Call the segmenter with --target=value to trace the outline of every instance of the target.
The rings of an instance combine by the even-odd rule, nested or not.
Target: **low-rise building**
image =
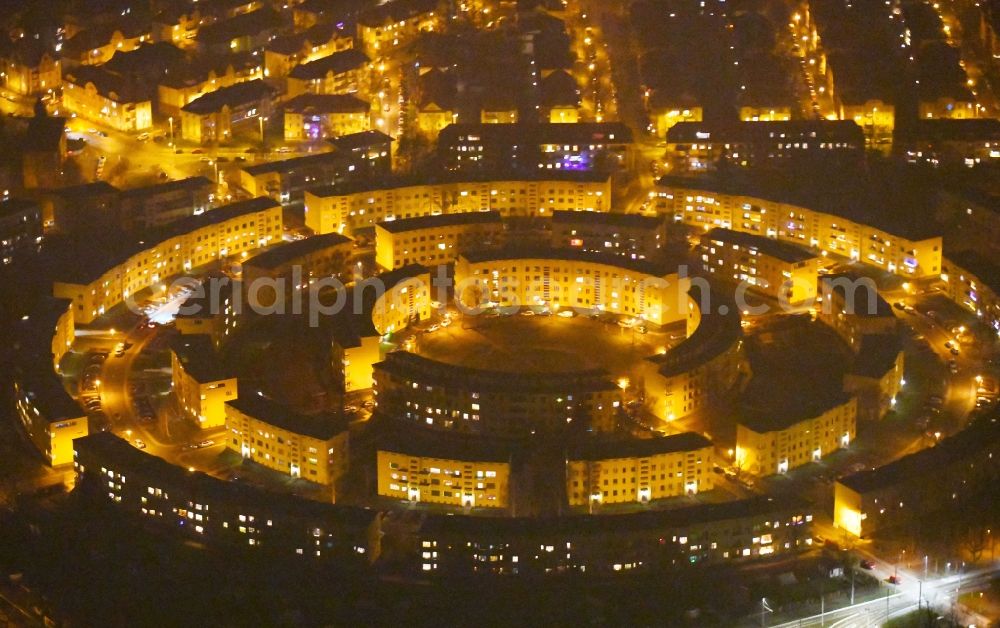
[[[178,404],[185,415],[192,420],[203,430],[223,426],[226,421],[225,403],[237,399],[237,378],[226,371],[215,352],[209,335],[182,335],[172,339],[170,343],[172,388]]]
[[[320,186],[328,186],[359,178],[364,172],[365,163],[357,164],[352,155],[333,151],[247,166],[240,170],[240,185],[253,196],[266,196],[285,204],[302,199],[305,192]]]
[[[652,200],[657,210],[672,217],[675,222],[705,230],[720,227],[763,236],[864,262],[910,278],[935,277],[941,272],[942,238],[924,221],[914,221],[911,213],[903,217],[891,215],[880,204],[877,210],[868,206],[864,197],[856,203],[823,204],[822,199],[812,198],[803,200],[742,184],[732,185],[722,180],[664,177],[658,182],[658,191]]]
[[[85,28],[71,37],[62,45],[61,56],[74,64],[98,66],[105,63],[111,59],[116,52],[133,50],[145,42],[153,40],[149,23],[134,16],[122,16],[112,22]]]
[[[352,47],[353,39],[348,33],[331,23],[319,23],[300,32],[275,38],[267,46],[264,52],[265,68],[265,76],[275,80],[283,79],[295,67]]]
[[[64,166],[67,154],[67,147],[65,127],[66,118],[47,115],[44,104],[38,101],[35,106],[35,115],[29,120],[22,144],[22,164],[23,187],[27,189],[39,189],[59,187],[64,184]]]
[[[446,175],[436,180],[390,177],[360,181],[354,184],[315,188],[305,193],[305,223],[317,233],[352,232],[385,221],[441,214],[487,211],[498,211],[503,216],[546,216],[557,210],[606,212],[610,210],[611,196],[611,176],[587,172],[545,171],[540,173],[510,176],[496,175]]]
[[[334,233],[315,236],[270,248],[266,251],[242,262],[242,283],[247,295],[247,304],[267,307],[276,303],[280,295],[287,299],[293,297],[293,291],[305,289],[317,279],[325,277],[337,277],[343,279],[348,266],[348,260],[354,250],[354,241],[340,234]]]
[[[24,37],[11,44],[7,50],[0,50],[0,79],[2,79],[4,88],[22,96],[29,96],[43,94],[61,86],[62,78],[61,61],[56,53],[46,48],[40,41],[30,37]]]
[[[893,334],[899,330],[899,322],[889,304],[877,292],[877,288],[871,280],[846,273],[845,275],[829,275],[823,278],[820,286],[823,302],[817,309],[821,320],[834,329],[854,351],[858,350],[865,336]]]
[[[754,475],[763,476],[786,472],[797,467],[820,460],[824,456],[849,445],[856,436],[857,398],[844,395],[824,400],[813,399],[799,407],[789,404],[782,408],[744,409],[737,426],[734,466]]]
[[[42,212],[43,226],[46,232],[54,230],[64,234],[84,234],[98,232],[116,227],[120,190],[102,179],[94,182],[47,190],[41,194],[40,200]]]
[[[963,166],[972,167],[978,164],[996,164],[1000,158],[1000,120],[993,118],[959,119],[938,118],[917,120],[905,135],[898,140],[893,148],[910,163],[923,163],[935,166]]]
[[[472,573],[511,576],[543,577],[547,574],[618,575],[631,572],[654,574],[680,565],[730,563],[775,555],[792,555],[812,546],[812,514],[806,505],[798,501],[763,496],[719,503],[700,503],[682,508],[652,509],[625,514],[587,515],[535,519],[502,517],[429,516],[422,521],[416,533],[419,542],[413,551],[422,575],[450,577]]]
[[[733,401],[749,382],[751,370],[744,346],[740,314],[732,294],[703,285],[695,290],[692,280],[678,278],[678,296],[686,293],[686,339],[668,350],[646,358],[640,365],[639,373],[646,408],[656,416],[669,422],[706,408]],[[703,308],[710,308],[711,315],[703,316]]]
[[[68,393],[58,373],[60,361],[72,344],[74,336],[74,318],[70,303],[62,299],[45,299],[19,322],[14,346],[16,358],[13,374],[14,412],[29,439],[51,467],[59,467],[71,463],[73,458],[72,440],[88,435],[89,430],[88,418],[83,409]]]
[[[945,285],[945,293],[954,303],[976,314],[983,323],[1000,335],[1000,267],[990,258],[973,251],[965,251],[951,254],[946,258],[941,278]]]
[[[580,93],[576,80],[569,71],[562,70],[556,70],[540,81],[539,106],[539,112],[540,120],[551,123],[568,123],[573,124],[578,122],[581,114],[581,106]]]
[[[361,569],[379,549],[371,532],[379,517],[364,508],[317,502],[276,491],[269,491],[213,477],[198,471],[192,471],[146,453],[111,433],[99,433],[73,442],[79,492],[92,502],[109,505],[132,521],[184,539],[230,551],[237,550],[256,552],[263,557],[307,559],[311,561],[333,560],[343,567],[346,561],[352,561],[350,569]]]
[[[256,198],[231,204],[172,223],[141,242],[130,244],[112,255],[105,251],[98,261],[62,269],[53,285],[53,296],[72,299],[75,320],[85,325],[138,293],[158,285],[170,277],[230,256],[236,256],[270,245],[283,236],[282,207],[268,198]]]
[[[359,171],[366,173],[370,176],[384,176],[390,173],[392,161],[392,137],[377,130],[369,130],[361,132],[344,135],[327,140],[333,148],[343,154],[350,155],[350,160]]]
[[[202,56],[177,68],[173,69],[162,78],[157,85],[158,106],[160,115],[167,117],[172,133],[181,134],[181,108],[204,95],[222,88],[263,78],[263,69],[259,58],[247,53],[234,54]]]
[[[858,398],[858,420],[874,421],[883,418],[895,405],[904,383],[904,353],[899,335],[894,334],[873,334],[863,335],[850,369],[844,376],[844,392]]]
[[[69,111],[81,117],[127,132],[138,132],[152,127],[152,96],[142,88],[116,73],[92,66],[80,66],[68,70],[64,73],[63,90],[63,106]]]
[[[568,210],[556,210],[551,213],[551,245],[557,248],[571,248],[588,252],[613,254],[632,259],[657,259],[663,251],[666,237],[666,223],[662,216],[646,216],[635,214],[584,212]]]
[[[705,271],[716,275],[722,280],[747,283],[754,290],[785,303],[792,305],[814,302],[816,298],[819,259],[817,255],[803,248],[764,237],[721,228],[714,228],[701,236],[700,244],[701,258]]]
[[[260,79],[239,83],[207,93],[181,107],[181,130],[183,138],[190,141],[202,143],[213,141],[228,141],[240,129],[256,130],[257,123],[262,124],[272,114],[273,100],[277,91]]]
[[[703,106],[692,97],[685,95],[685,96],[673,98],[659,90],[655,90],[647,100],[647,108],[649,115],[651,129],[658,138],[666,138],[668,131],[676,124],[682,122],[701,122],[703,118]]]
[[[226,447],[246,459],[294,478],[302,478],[334,489],[333,501],[336,502],[336,482],[347,472],[349,460],[349,435],[347,423],[343,418],[326,414],[313,416],[304,415],[278,402],[259,394],[250,394],[225,403]]]
[[[504,229],[499,211],[482,211],[454,214],[444,214],[380,222],[375,227],[376,262],[381,268],[394,269],[413,263],[429,266],[452,263],[461,253],[474,249],[498,245]]]
[[[42,212],[40,206],[34,201],[11,199],[0,202],[0,266],[12,263],[17,257],[33,251],[37,251],[42,239]]]
[[[439,9],[440,0],[393,0],[363,11],[358,17],[358,37],[364,51],[372,57],[383,57],[402,46],[412,43],[421,33],[441,30],[447,12]]]
[[[598,123],[583,123],[453,124],[441,130],[438,136],[438,156],[446,170],[466,173],[483,172],[581,171],[608,172],[628,166],[632,132],[622,123],[612,122]]]
[[[417,503],[430,503],[466,508],[492,508],[503,509],[509,507],[510,451],[500,446],[471,438],[459,438],[454,435],[427,435],[415,430],[404,430],[402,434],[381,434],[376,443],[376,462],[378,481],[377,495]]]
[[[220,54],[231,52],[246,52],[259,51],[270,42],[283,26],[282,16],[276,11],[269,7],[242,13],[201,26],[198,30],[194,40],[200,52]]]
[[[160,227],[185,218],[201,214],[211,209],[216,200],[215,196],[217,187],[213,182],[204,177],[198,176],[122,191],[119,196],[120,226],[127,230],[140,230]]]
[[[908,524],[940,510],[943,504],[952,504],[967,497],[970,490],[981,489],[983,479],[989,478],[1000,452],[1000,423],[995,416],[988,416],[972,423],[953,436],[943,439],[937,444],[874,469],[866,470],[839,479],[834,486],[834,526],[855,537],[868,538],[881,529]]]
[[[864,158],[865,139],[862,129],[851,120],[781,120],[777,121],[753,121],[730,124],[715,124],[704,122],[683,122],[673,125],[667,133],[667,159],[677,171],[699,172],[715,170],[721,164],[752,168],[768,166],[778,167],[784,164],[812,160],[835,166],[858,166]]]
[[[498,436],[526,436],[536,432],[558,434],[570,429],[610,432],[615,428],[621,408],[621,390],[606,371],[594,370],[548,373],[543,378],[533,373],[475,369],[439,362],[405,351],[394,351],[374,367],[376,401],[379,412],[428,429],[476,433]]]
[[[713,444],[706,438],[691,431],[668,436],[624,441],[605,441],[594,439],[571,444],[566,457],[566,492],[570,506],[576,506],[627,503],[644,503],[670,497],[695,494],[712,489],[714,485],[712,470],[714,457]]]
[[[313,140],[364,132],[370,129],[370,104],[352,95],[346,94],[320,94],[302,93],[283,104],[284,120],[284,137],[286,141],[305,140]]]
[[[296,66],[287,74],[287,96],[293,97],[303,94],[351,94],[365,91],[370,70],[371,59],[361,50],[351,48]]]
[[[567,249],[557,250],[539,250],[511,246],[500,249],[479,250],[462,254],[455,263],[455,285],[461,287],[461,293],[454,296],[467,306],[473,307],[486,302],[495,302],[504,307],[520,307],[573,308],[580,311],[613,313],[641,320],[652,325],[666,325],[684,320],[688,316],[685,283],[689,280],[678,276],[678,267],[644,260],[633,260],[609,254],[589,253]]]

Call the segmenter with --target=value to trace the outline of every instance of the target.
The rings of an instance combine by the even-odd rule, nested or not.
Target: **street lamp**
[[[168,118],[170,130],[170,141],[169,146],[172,148],[174,145],[174,118],[171,116]]]

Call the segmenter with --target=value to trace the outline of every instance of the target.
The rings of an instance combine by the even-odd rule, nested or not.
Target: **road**
[[[973,624],[978,621],[983,626],[983,619],[954,603],[958,595],[964,592],[985,588],[1000,574],[1000,565],[995,564],[989,567],[964,573],[954,573],[924,578],[919,574],[895,567],[869,554],[863,554],[876,563],[876,574],[887,577],[895,573],[901,578],[901,585],[886,588],[886,596],[782,623],[773,624],[766,622],[766,612],[763,624],[769,628],[809,628],[814,627],[837,628],[854,628],[881,626],[889,619],[929,606],[942,615],[953,616],[965,625]]]

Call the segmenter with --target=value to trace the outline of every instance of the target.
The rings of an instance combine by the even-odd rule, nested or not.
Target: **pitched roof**
[[[347,430],[348,426],[345,419],[332,414],[306,415],[296,411],[282,403],[257,392],[242,395],[237,399],[225,402],[227,405],[244,414],[279,428],[319,440],[326,441]]]
[[[253,12],[240,14],[228,19],[220,21],[201,27],[196,36],[197,42],[205,44],[228,44],[231,40],[245,36],[255,36],[264,31],[277,29],[284,24],[280,14],[269,8],[264,8]]]
[[[321,94],[303,93],[285,102],[284,109],[293,113],[312,114],[337,113],[367,113],[370,109],[370,104],[351,94]]]
[[[712,442],[702,435],[692,432],[684,432],[663,437],[620,439],[589,438],[585,440],[574,442],[569,445],[567,456],[568,460],[604,460],[622,458],[646,457],[663,454],[704,449],[712,446]]]
[[[242,82],[207,93],[185,105],[181,111],[202,115],[219,112],[226,106],[234,107],[272,98],[277,94],[277,90],[260,79]]]
[[[474,224],[488,224],[493,223],[502,224],[500,213],[496,211],[481,211],[443,214],[400,219],[396,220],[379,222],[378,226],[391,233],[400,233],[408,231],[446,226]]]
[[[330,74],[335,75],[359,68],[370,61],[369,57],[360,50],[353,48],[337,52],[325,57],[297,66],[291,70],[288,77],[301,80],[308,80],[321,79]]]

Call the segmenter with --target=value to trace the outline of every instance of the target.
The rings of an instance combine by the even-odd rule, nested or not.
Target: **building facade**
[[[182,335],[173,339],[170,343],[172,390],[181,411],[202,429],[212,429],[226,424],[225,404],[238,398],[237,378],[226,372],[215,353],[211,339],[208,335]]]
[[[691,431],[664,437],[620,442],[589,442],[571,447],[567,455],[566,490],[570,506],[579,506],[624,503],[645,503],[664,498],[694,494],[712,489],[714,485],[712,470],[714,457],[713,444],[706,438]]]
[[[333,488],[347,470],[349,461],[349,434],[345,420],[328,415],[306,416],[280,403],[260,395],[251,393],[238,400],[230,400],[225,403],[226,448],[246,459],[294,478],[301,478]]]
[[[305,210],[306,224],[317,233],[350,232],[385,221],[442,214],[488,211],[498,211],[503,216],[546,216],[557,210],[610,212],[611,194],[611,177],[586,173],[551,174],[541,176],[504,179],[447,178],[438,182],[424,183],[402,179],[317,188],[305,193]]]
[[[701,236],[699,247],[704,270],[726,281],[742,282],[764,295],[792,305],[814,302],[816,298],[819,260],[818,256],[802,248],[763,237],[722,228],[715,228]]]
[[[668,177],[661,181],[654,201],[658,210],[671,216],[675,222],[706,230],[717,227],[768,237],[874,265],[890,272],[914,278],[937,276],[941,271],[942,240],[940,236],[928,236],[918,230],[908,236],[895,233],[883,228],[788,202],[722,189],[718,186],[699,186],[692,180]],[[895,231],[906,229],[905,225],[896,225]]]
[[[281,206],[267,198],[257,198],[224,206],[203,214],[177,221],[161,232],[159,242],[138,244],[117,255],[112,263],[96,268],[76,268],[68,271],[53,283],[53,296],[72,299],[76,321],[88,324],[125,300],[144,290],[155,287],[170,277],[227,257],[248,253],[277,241],[283,235]]]
[[[393,269],[413,263],[429,266],[452,263],[464,250],[498,245],[505,229],[498,211],[479,212],[450,214],[402,219],[377,223],[375,229],[376,263],[380,268]]]
[[[783,417],[775,413],[763,414],[753,413],[740,419],[737,430],[734,464],[738,468],[754,475],[763,476],[786,472],[797,467],[821,460],[823,456],[850,445],[856,435],[857,397],[845,397],[834,400],[826,409]]]

